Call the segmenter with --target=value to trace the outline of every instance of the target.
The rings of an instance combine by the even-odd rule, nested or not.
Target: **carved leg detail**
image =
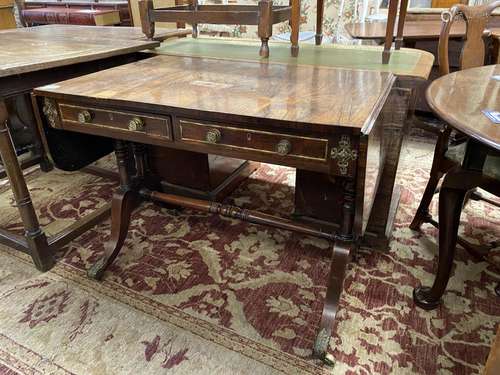
[[[320,326],[319,332],[315,341],[313,352],[314,356],[321,359],[326,363],[332,365],[333,361],[327,357],[327,352],[332,330],[334,323],[342,290],[345,273],[350,258],[352,246],[352,242],[336,240],[333,249],[332,259],[328,286]]]
[[[119,253],[125,241],[128,231],[131,215],[138,202],[138,196],[136,191],[132,190],[128,190],[126,191],[118,191],[113,195],[112,208],[112,218],[111,239],[106,245],[105,252],[102,258],[101,258],[89,269],[87,273],[90,278],[100,280],[102,277],[107,267],[112,263]]]
[[[269,51],[268,40],[270,40],[266,38],[262,38],[261,41],[261,46],[259,51],[259,55],[264,58],[268,58],[269,56]]]
[[[123,141],[115,141],[115,153],[119,172],[120,182],[120,189],[113,194],[111,213],[111,220],[112,224],[110,241],[106,244],[105,253],[87,272],[88,276],[95,279],[100,279],[108,266],[114,261],[121,249],[125,240],[129,226],[131,214],[139,202],[139,196],[130,173],[130,162],[129,147],[127,143]],[[142,161],[135,167],[143,172],[145,166],[142,159],[143,155],[141,146],[134,146],[134,150],[138,159]]]
[[[342,210],[342,223],[339,234],[336,237],[333,248],[332,258],[329,279],[319,332],[314,344],[313,353],[316,357],[322,359],[327,365],[333,365],[333,360],[327,356],[327,352],[341,294],[343,288],[343,284],[348,263],[351,257],[351,253],[354,243],[353,229],[354,211],[354,203],[355,193],[353,180],[349,179],[344,182],[344,200]]]
[[[441,189],[439,199],[439,256],[437,273],[432,288],[419,287],[414,290],[413,296],[416,305],[427,310],[435,309],[440,303],[442,296],[448,283],[452,268],[457,241],[457,237],[461,211],[466,190],[453,189],[445,187],[446,180],[448,176],[445,176],[445,180]]]

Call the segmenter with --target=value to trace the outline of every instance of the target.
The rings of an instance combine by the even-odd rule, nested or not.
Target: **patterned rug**
[[[135,212],[125,247],[101,283],[86,278],[85,271],[102,253],[111,226],[108,219],[57,252],[57,267],[45,274],[37,273],[27,256],[0,245],[0,374],[154,374],[165,373],[188,374],[390,374],[479,374],[486,360],[500,317],[500,300],[493,292],[499,277],[488,263],[474,259],[458,247],[454,271],[441,308],[430,312],[416,308],[412,301],[412,289],[421,283],[431,285],[437,259],[436,230],[426,225],[422,233],[411,232],[408,227],[427,181],[433,146],[413,140],[404,155],[398,178],[403,190],[390,249],[381,252],[362,248],[349,268],[330,348],[336,363],[334,367],[326,367],[311,357],[311,349],[322,311],[331,248],[326,241],[230,219],[188,210],[170,210],[146,203]],[[27,176],[42,225],[48,233],[54,233],[108,201],[116,184],[88,174],[56,171],[46,174],[33,169]],[[230,196],[228,203],[285,215],[291,213],[293,202],[294,169],[263,165]],[[485,203],[472,201],[463,212],[461,231],[469,240],[479,244],[488,243],[500,237],[500,211]],[[0,189],[0,225],[17,231],[21,229],[8,185]]]

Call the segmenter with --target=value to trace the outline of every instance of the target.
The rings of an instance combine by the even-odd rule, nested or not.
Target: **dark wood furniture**
[[[78,63],[80,54],[67,51],[67,56],[63,55],[65,43],[75,43],[81,49],[90,48],[83,60],[89,57],[97,60],[109,57],[102,53],[102,45],[111,44],[113,40],[118,40],[120,48],[126,48],[128,40],[146,40],[140,28],[124,27],[116,28],[112,27],[59,25],[46,25],[46,26],[22,28],[0,31],[0,41],[10,40],[9,44],[3,44],[7,48],[14,48],[15,40],[19,40],[34,49],[38,47],[43,49],[36,52],[34,58],[39,58],[43,61],[55,61],[57,65],[62,59],[64,65]],[[20,157],[20,163],[23,168],[34,165],[42,161],[42,167],[46,170],[50,169],[50,164],[46,158],[41,158],[43,154],[42,143],[36,130],[36,122],[33,115],[29,95],[23,94],[21,95],[10,95],[7,104],[10,115],[9,122],[10,131],[16,148],[16,152]],[[5,50],[7,60],[1,63],[10,64],[27,65],[31,70],[36,64],[36,60],[31,66],[30,55],[32,51],[28,48],[25,53],[17,53],[17,49],[11,50]],[[189,34],[186,30],[175,29],[171,30],[161,29],[157,33],[155,39],[159,41]],[[58,53],[50,57],[51,50],[43,51],[46,43],[52,44]],[[5,177],[5,171],[0,162],[0,179]],[[101,46],[92,51],[93,45]]]
[[[8,116],[7,124],[11,134],[17,134],[12,130],[30,128],[31,155],[15,163],[12,159],[16,153],[9,141],[5,140],[1,150],[6,172],[10,178],[12,188],[17,198],[26,203],[19,206],[21,217],[26,229],[26,236],[21,236],[0,229],[0,242],[31,254],[37,267],[42,271],[51,267],[55,250],[80,234],[109,213],[109,205],[47,240],[40,229],[23,176],[19,168],[40,162],[43,170],[50,170],[52,163],[63,170],[75,170],[85,167],[91,162],[112,151],[112,141],[101,138],[88,138],[46,128],[38,130],[32,109],[29,93],[34,86],[49,83],[149,57],[149,54],[133,52],[157,46],[158,42],[144,41],[144,36],[139,28],[118,28],[82,26],[54,25],[0,32],[0,45],[5,48],[5,65],[0,65],[0,97],[5,104],[2,108],[8,111],[1,116]],[[155,173],[155,177],[166,192],[182,193],[189,196],[221,200],[245,178],[257,168],[258,164],[235,159],[212,156],[186,151],[171,156],[174,167],[156,162],[153,156],[150,164]],[[185,35],[187,30],[170,30],[160,29],[156,37],[165,37]],[[119,178],[114,174],[97,168],[87,168],[86,171],[109,178]],[[189,173],[180,173],[174,169],[177,163],[189,166]],[[26,49],[19,55],[18,43],[29,46],[34,50]],[[86,147],[93,142],[94,148]]]
[[[29,26],[34,23],[41,24],[51,24],[55,23],[70,24],[82,24],[81,19],[77,18],[73,23],[74,17],[68,20],[64,15],[70,11],[81,11],[89,10],[103,12],[110,12],[108,11],[118,12],[119,24],[123,26],[133,26],[132,14],[129,1],[101,1],[97,0],[81,1],[45,0],[33,1],[29,1],[17,0],[21,21],[24,26]],[[86,12],[79,12],[81,17]],[[33,12],[36,14],[36,18],[34,18]],[[59,19],[61,22],[54,22]]]
[[[381,57],[383,48],[371,46],[349,46],[334,44],[327,44],[319,48],[309,44],[303,44],[299,56],[291,57],[288,50],[288,42],[272,42],[273,53],[267,60],[260,60],[255,52],[258,42],[253,40],[206,38],[201,37],[196,40],[189,38],[171,39],[155,50],[155,54],[226,59],[241,61],[257,61],[274,62],[282,64],[318,66],[335,68],[393,72],[397,79],[388,99],[388,105],[383,108],[380,117],[384,123],[384,147],[386,155],[386,161],[375,206],[362,241],[368,246],[386,250],[392,234],[394,216],[398,206],[400,188],[394,184],[401,149],[405,147],[404,136],[412,121],[412,115],[417,95],[426,83],[434,61],[432,55],[424,51],[404,49],[393,52],[393,58],[389,64],[382,64]],[[308,223],[322,230],[332,230],[331,222],[335,222],[337,215],[337,198],[331,187],[331,182],[322,174],[297,168],[295,191],[295,205],[294,218]]]
[[[460,215],[466,193],[478,187],[500,196],[500,127],[487,118],[481,111],[486,109],[500,112],[500,82],[491,78],[500,73],[500,64],[482,67],[468,69],[446,75],[434,81],[427,90],[427,99],[432,110],[449,125],[443,132],[436,147],[430,179],[419,207],[411,225],[411,229],[418,229],[423,222],[429,222],[439,227],[439,260],[436,277],[432,288],[419,287],[414,290],[414,300],[417,305],[426,309],[432,309],[438,306],[450,277],[457,240],[467,249],[473,249],[463,239],[457,238]],[[428,207],[439,180],[444,174],[444,178],[439,195],[439,224],[432,219],[428,212]],[[448,136],[452,128],[468,136],[468,141],[452,148],[448,146]]]
[[[494,63],[499,64],[500,62],[500,28],[493,28],[489,31],[491,31],[492,45],[492,58],[491,62]]]
[[[439,71],[441,75],[450,73],[449,54],[449,41],[451,28],[456,19],[460,17],[465,20],[467,27],[463,46],[460,54],[459,69],[464,69],[481,66],[485,63],[486,48],[483,36],[488,25],[492,13],[495,9],[500,7],[500,1],[497,0],[488,4],[477,6],[455,5],[448,11],[442,13],[443,24],[439,40],[438,51],[438,55]]]
[[[465,40],[460,54],[459,69],[467,69],[484,65],[485,59],[485,54],[486,50],[483,36],[491,13],[496,7],[500,6],[500,0],[484,6],[472,7],[461,5],[456,5],[449,11],[443,13],[443,23],[442,30],[440,35],[438,53],[439,73],[444,76],[450,72],[448,44],[451,30],[454,21],[457,16],[463,17],[468,26],[464,39]],[[450,169],[458,163],[446,157],[449,146],[449,139],[452,129],[444,124],[444,128],[439,131],[439,136],[434,155],[433,165],[431,169],[430,178],[414,218],[410,226],[411,229],[418,230],[423,223],[428,222],[437,225],[429,213],[428,209],[439,182],[443,175]]]
[[[333,241],[332,263],[324,310],[314,351],[317,356],[325,358],[348,260],[364,234],[374,202],[386,157],[382,142],[383,122],[378,118],[391,91],[395,78],[391,73],[361,71],[278,64],[169,56],[157,56],[145,60],[37,89],[35,93],[46,123],[57,129],[114,138],[120,176],[120,188],[115,192],[112,203],[112,230],[110,243],[105,247],[105,254],[89,271],[89,277],[100,278],[119,253],[126,236],[131,212],[141,200],[147,199],[200,210],[324,238]],[[322,231],[311,225],[219,203],[160,192],[155,182],[149,179],[147,151],[149,145],[161,146],[176,152],[182,150],[267,162],[294,167],[328,176],[331,189],[336,192],[334,230]],[[137,173],[132,174],[129,167],[129,143],[133,146]],[[172,161],[167,157],[162,163],[168,164]],[[133,91],[125,89],[130,86],[135,87]]]
[[[268,41],[272,34],[272,25],[290,20],[291,30],[291,52],[294,57],[298,54],[298,41],[300,10],[300,0],[291,0],[288,6],[274,6],[272,0],[259,0],[258,5],[198,5],[197,0],[191,4],[165,8],[154,8],[153,0],[139,0],[139,6],[143,31],[148,38],[153,38],[155,33],[155,22],[177,22],[188,23],[192,25],[193,37],[197,37],[197,23],[220,24],[258,25],[258,36],[261,40],[261,47],[258,54],[263,57],[269,57]]]
[[[109,213],[109,206],[90,215],[54,236],[47,238],[41,229],[16,154],[9,131],[13,121],[19,120],[16,109],[17,100],[21,97],[23,102],[29,101],[29,94],[33,87],[88,73],[144,58],[137,51],[158,46],[159,42],[124,39],[123,40],[102,38],[89,41],[70,40],[53,36],[49,38],[39,35],[36,31],[30,32],[14,30],[0,31],[1,56],[0,65],[0,155],[11,186],[24,227],[25,232],[22,236],[0,228],[0,243],[4,244],[27,253],[31,256],[38,269],[47,271],[53,264],[54,251],[82,233]],[[34,157],[50,165],[42,145],[42,137],[38,134],[32,138],[37,143],[33,149]],[[30,108],[22,105],[21,110]],[[38,131],[36,125],[31,131]],[[27,117],[33,116],[31,110]],[[31,126],[29,122],[26,126]]]

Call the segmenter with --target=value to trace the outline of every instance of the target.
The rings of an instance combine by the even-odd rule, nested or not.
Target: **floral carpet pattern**
[[[421,233],[412,232],[408,227],[427,181],[433,145],[412,141],[403,159],[398,178],[403,190],[390,248],[382,252],[362,248],[350,265],[329,350],[337,362],[334,367],[327,367],[311,357],[311,349],[321,316],[331,253],[329,242],[287,232],[193,211],[162,208],[150,203],[144,204],[134,213],[126,244],[101,283],[86,278],[85,271],[102,253],[111,226],[108,219],[59,251],[57,267],[44,274],[38,273],[25,255],[0,245],[0,374],[50,373],[103,374],[131,373],[226,374],[271,374],[281,372],[289,374],[479,374],[486,360],[500,317],[500,299],[493,290],[500,279],[491,265],[473,258],[458,247],[454,271],[442,307],[429,312],[416,308],[412,300],[412,289],[419,284],[431,285],[437,259],[436,230],[426,225]],[[109,201],[115,184],[99,177],[78,173],[34,171],[27,177],[43,227],[51,234]],[[229,197],[228,203],[285,215],[293,211],[294,169],[264,164]],[[483,202],[471,201],[463,211],[461,233],[477,244],[488,244],[500,237],[500,211]],[[21,231],[9,189],[5,185],[0,192],[0,226]]]

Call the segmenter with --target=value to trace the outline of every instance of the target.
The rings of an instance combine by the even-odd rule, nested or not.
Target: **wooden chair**
[[[198,1],[194,0],[192,4],[182,5],[166,8],[154,8],[152,0],[139,0],[139,7],[143,32],[149,39],[153,38],[155,30],[155,22],[175,22],[188,23],[193,26],[193,37],[197,37],[197,23],[218,24],[258,25],[258,35],[261,40],[260,56],[267,58],[269,54],[268,40],[272,35],[272,28],[274,24],[289,20],[292,29],[290,39],[292,44],[291,53],[294,57],[298,55],[298,47],[300,12],[300,0],[290,0],[290,4],[286,6],[273,6],[273,0],[259,0],[257,6],[247,5],[198,5]]]
[[[449,34],[452,24],[458,17],[462,17],[466,23],[466,32],[459,62],[459,69],[467,69],[484,65],[486,48],[484,38],[487,24],[493,10],[500,6],[500,0],[486,5],[476,6],[456,5],[442,15],[443,24],[439,41],[438,54],[439,70],[441,74],[448,74],[450,71],[448,55],[448,48]],[[436,227],[440,227],[429,212],[429,206],[434,195],[437,191],[438,183],[443,176],[451,170],[460,166],[464,158],[467,137],[458,135],[451,143],[450,138],[453,129],[446,125],[439,133],[429,180],[414,218],[409,227],[413,230],[419,230],[423,223],[430,223]],[[451,272],[452,256],[448,264],[441,267],[441,258],[437,277],[433,287],[432,302],[423,296],[422,288],[415,289],[414,294],[415,304],[427,309],[436,308],[447,284]],[[486,251],[482,248],[473,245],[458,237],[458,243],[474,254],[484,256]],[[469,187],[465,202],[470,198],[480,199],[480,195],[474,192],[474,187]],[[478,182],[477,186],[482,188],[482,182]],[[462,181],[465,187],[466,181]]]

